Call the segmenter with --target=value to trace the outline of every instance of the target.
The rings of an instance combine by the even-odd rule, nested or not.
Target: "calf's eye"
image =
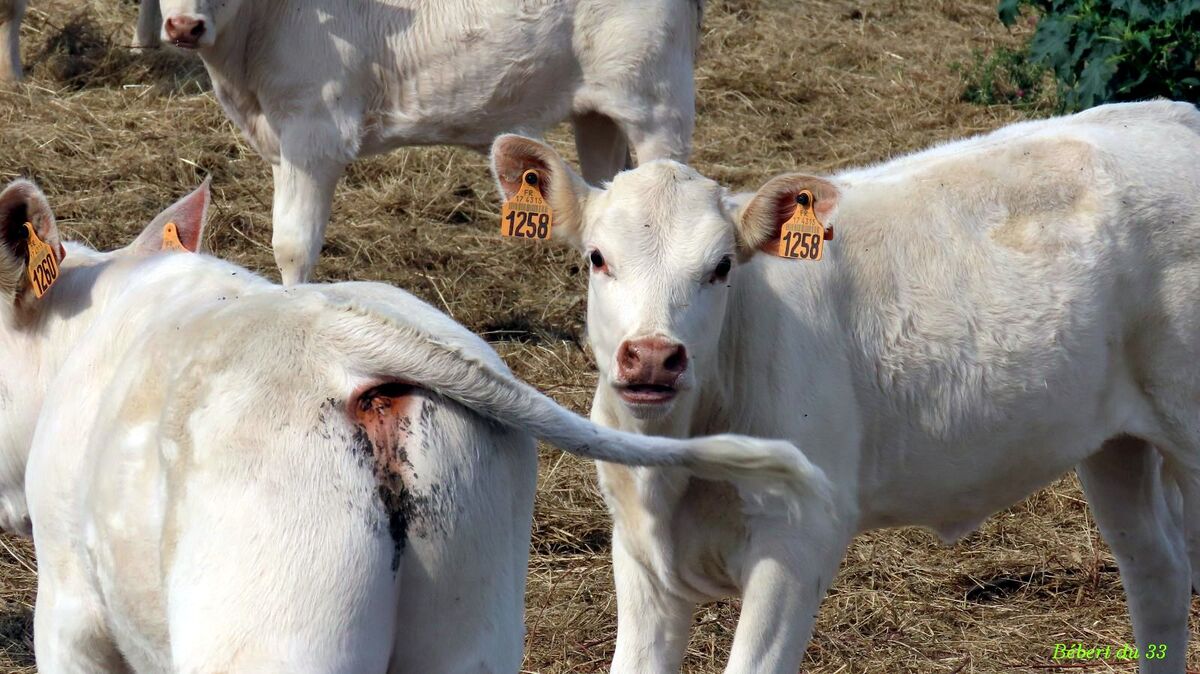
[[[732,263],[730,258],[727,256],[722,258],[714,270],[710,282],[711,283],[718,281],[724,281],[731,270]]]
[[[604,257],[599,251],[594,249],[589,253],[589,260],[592,267],[593,271],[600,271],[604,270],[606,263]]]

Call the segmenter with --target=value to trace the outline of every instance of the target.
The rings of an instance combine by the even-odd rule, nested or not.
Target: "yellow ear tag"
[[[39,238],[32,223],[25,223],[28,233],[28,257],[27,274],[37,298],[41,299],[57,279],[60,271],[58,261],[53,254],[51,247]]]
[[[513,197],[505,201],[502,207],[500,232],[502,236],[544,240],[550,237],[553,221],[553,213],[543,197],[539,188],[539,176],[536,170],[529,169],[523,173],[520,187]]]
[[[827,236],[832,239],[831,232],[827,233],[825,228],[818,220],[815,213],[813,192],[803,189],[796,197],[796,208],[791,218],[783,224],[776,254],[783,258],[819,261],[823,254],[823,244]]]
[[[166,251],[171,251],[190,252],[182,243],[179,237],[176,224],[172,222],[168,222],[163,228],[162,237],[162,245],[161,250]]]

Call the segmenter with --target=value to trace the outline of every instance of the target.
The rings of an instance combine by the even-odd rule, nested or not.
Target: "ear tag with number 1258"
[[[162,238],[162,245],[161,250],[166,251],[171,251],[190,252],[182,243],[179,237],[177,226],[174,222],[169,222],[163,227]]]
[[[25,223],[28,233],[28,260],[27,273],[35,294],[38,299],[42,298],[58,278],[60,269],[57,261],[50,246],[41,240],[32,223]]]
[[[803,190],[795,196],[796,206],[792,216],[783,224],[776,254],[785,258],[818,261],[823,257],[823,241],[832,239],[832,229],[827,229],[820,223],[815,214],[814,196],[810,190]]]
[[[539,187],[539,176],[537,171],[530,169],[522,174],[521,185],[515,194],[503,203],[501,214],[501,236],[543,240],[550,238],[553,221],[553,213],[543,197]]]

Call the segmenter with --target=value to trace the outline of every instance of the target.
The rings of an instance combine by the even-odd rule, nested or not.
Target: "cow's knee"
[[[313,252],[313,243],[310,237],[306,241],[304,237],[290,235],[280,236],[277,229],[272,245],[275,260],[280,272],[283,285],[288,286],[304,283],[310,279],[316,262],[317,252]]]

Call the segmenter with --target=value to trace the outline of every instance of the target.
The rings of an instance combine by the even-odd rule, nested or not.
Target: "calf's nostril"
[[[626,371],[634,369],[638,366],[640,361],[638,353],[635,347],[626,341],[620,348],[618,355],[618,365],[620,369]]]
[[[663,363],[664,369],[670,372],[682,372],[686,367],[686,353],[684,347],[678,346],[672,350]]]
[[[188,33],[193,37],[198,38],[204,34],[205,30],[205,26],[204,22],[197,22]]]

